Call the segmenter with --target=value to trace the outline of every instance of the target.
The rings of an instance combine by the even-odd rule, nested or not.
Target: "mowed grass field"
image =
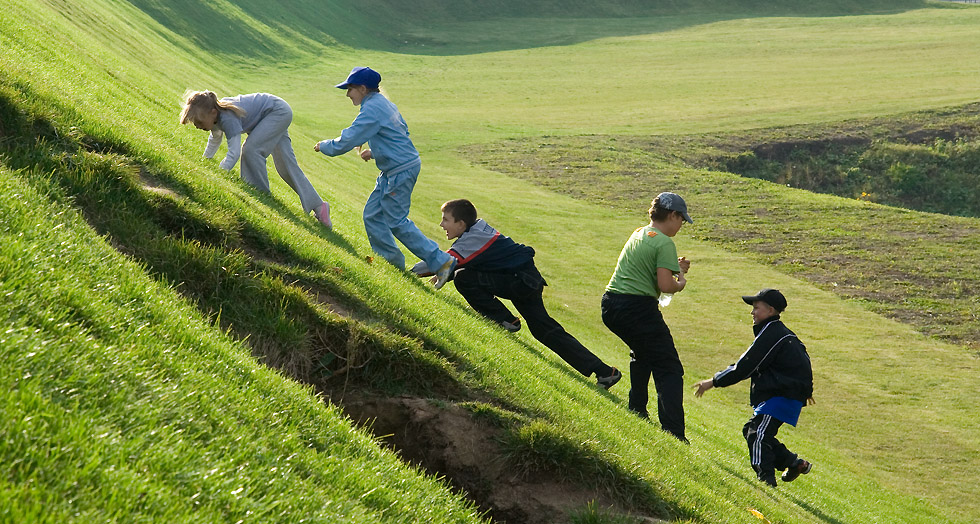
[[[377,63],[392,79],[386,89],[406,115],[425,153],[426,177],[416,194],[415,217],[425,202],[432,210],[446,199],[459,196],[473,199],[492,223],[507,223],[506,233],[537,247],[539,264],[553,284],[547,295],[580,325],[569,322],[569,330],[598,348],[623,348],[600,324],[597,302],[622,243],[633,227],[642,223],[645,209],[599,209],[587,215],[567,201],[547,207],[525,183],[474,167],[456,145],[508,138],[527,141],[530,150],[540,135],[557,142],[561,135],[620,134],[632,136],[719,132],[887,115],[974,102],[980,69],[980,9],[935,8],[885,15],[802,18],[753,18],[719,21],[697,16],[593,21],[587,25],[597,39],[573,45],[456,55],[450,42],[436,56],[364,55],[363,63]],[[824,327],[809,334],[820,339],[812,352],[819,367],[827,366],[824,386],[829,404],[804,415],[830,409],[806,431],[828,431],[842,450],[865,456],[864,473],[877,478],[880,474],[930,500],[939,491],[952,491],[944,505],[970,511],[972,497],[955,464],[977,465],[973,409],[955,384],[961,374],[978,366],[975,352],[914,335],[909,339],[875,332],[891,323],[848,313],[828,315],[824,307],[805,302],[786,316],[794,322],[823,321]],[[681,351],[689,370],[700,365],[701,377],[720,368],[749,343],[749,319],[737,295],[775,282],[764,267],[711,276],[711,284],[696,282],[697,271],[678,309],[665,312],[678,340],[694,336],[688,352]],[[737,221],[738,195],[747,192],[775,207],[797,208],[796,202],[828,202],[815,207],[853,215],[875,212],[858,203],[788,190],[731,176],[703,175],[689,169],[674,176],[676,187],[714,187],[721,197],[705,199],[718,206],[731,196],[729,218]],[[495,35],[554,35],[556,27],[576,27],[575,21],[547,20],[475,22],[431,29],[424,34]],[[704,311],[716,303],[743,326],[703,330],[719,321]],[[928,406],[959,405],[951,413],[914,415],[907,409],[921,402]],[[708,256],[697,269],[711,275],[730,260]],[[623,192],[654,194],[671,186],[628,187]],[[316,65],[308,74],[329,84],[330,69]],[[964,442],[960,459],[946,460],[950,444]],[[609,33],[650,31],[646,35],[601,37],[604,24]],[[328,121],[349,101],[342,99],[340,107],[323,111],[321,121]],[[681,251],[697,246],[681,232]],[[736,406],[744,401],[745,389],[730,394]],[[921,482],[929,470],[937,474],[935,483]],[[703,347],[703,336],[713,340],[710,352]],[[930,419],[931,430],[912,429]],[[861,414],[840,418],[849,409]],[[942,216],[931,218],[941,228]],[[705,293],[703,301],[688,298]],[[617,227],[614,220],[630,217]],[[433,210],[430,225],[439,217]]]
[[[599,206],[574,200],[475,165],[459,147],[499,139],[598,133],[634,135],[724,131],[886,114],[976,101],[980,9],[940,6],[892,14],[782,18],[684,15],[625,19],[515,19],[419,25],[401,46],[384,51],[283,41],[283,35],[254,22],[249,36],[215,54],[195,45],[194,34],[170,34],[129,4],[92,1],[58,14],[46,4],[15,3],[4,16],[4,79],[12,85],[26,85],[76,111],[87,132],[104,131],[167,169],[161,174],[196,188],[213,184],[207,204],[275,234],[276,242],[327,269],[340,265],[354,275],[343,290],[360,300],[377,321],[413,334],[426,333],[443,350],[481,370],[480,387],[542,416],[576,441],[598,443],[620,467],[631,468],[667,502],[676,516],[702,522],[758,522],[748,507],[776,522],[923,522],[976,520],[976,484],[968,481],[980,462],[972,379],[978,360],[963,348],[938,343],[782,273],[681,233],[677,239],[680,252],[694,261],[689,288],[665,311],[692,383],[726,365],[751,341],[748,311],[737,297],[765,286],[780,287],[791,299],[785,320],[807,341],[815,366],[818,405],[806,410],[800,428],[786,431],[785,441],[818,464],[814,474],[771,493],[752,482],[739,429],[748,415],[746,385],[687,402],[692,447],[683,449],[623,411],[625,382],[605,398],[547,364],[557,360],[523,332],[517,339],[539,349],[531,353],[467,314],[454,290],[433,295],[390,268],[354,264],[369,252],[359,221],[360,205],[373,184],[374,168],[350,157],[330,160],[311,152],[314,140],[335,136],[357,113],[340,91],[332,88],[354,64],[369,64],[383,72],[386,92],[401,107],[423,156],[424,170],[415,194],[412,217],[432,238],[440,238],[438,204],[451,198],[469,197],[492,225],[538,250],[538,264],[551,284],[545,298],[555,317],[606,361],[627,368],[626,350],[598,319],[598,300],[625,237],[644,221],[645,210]],[[222,94],[267,90],[287,98],[297,115],[291,133],[302,167],[334,207],[335,237],[279,222],[299,219],[292,193],[278,180],[272,180],[277,207],[239,188],[235,180],[197,158],[204,143],[204,133],[175,125],[178,96],[187,87],[216,89]],[[721,192],[768,192],[775,203],[813,199],[857,214],[863,209],[848,202],[727,176],[711,176]],[[248,54],[257,41],[275,42],[283,61]],[[567,44],[554,36],[576,28],[588,35]],[[628,188],[654,194],[672,187]],[[678,173],[678,185],[700,173]],[[418,480],[418,491],[438,489]],[[52,36],[38,38],[35,23]]]

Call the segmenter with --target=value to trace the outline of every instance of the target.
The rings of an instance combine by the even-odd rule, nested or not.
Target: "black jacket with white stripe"
[[[805,346],[792,331],[783,324],[778,314],[752,327],[756,337],[752,344],[733,365],[715,374],[713,381],[714,387],[726,387],[751,377],[750,403],[755,406],[772,397],[786,397],[805,402],[812,396],[813,388],[811,362]]]

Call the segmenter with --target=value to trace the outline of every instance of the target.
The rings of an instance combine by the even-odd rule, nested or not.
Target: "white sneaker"
[[[330,217],[330,208],[328,203],[324,201],[321,205],[319,209],[315,210],[315,214],[317,218],[323,225],[329,229],[332,229],[332,223]]]
[[[436,273],[437,280],[434,285],[434,289],[438,290],[445,285],[456,266],[456,262],[455,258],[450,258],[450,260],[443,264]]]

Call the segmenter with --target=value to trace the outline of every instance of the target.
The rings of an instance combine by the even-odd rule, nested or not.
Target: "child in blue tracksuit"
[[[605,363],[564,330],[562,326],[549,315],[543,304],[542,293],[546,283],[533,262],[534,250],[501,234],[477,216],[476,208],[469,200],[459,199],[443,203],[441,227],[446,231],[448,239],[455,240],[448,253],[458,262],[453,277],[456,289],[477,312],[512,332],[519,331],[521,323],[497,297],[509,299],[524,318],[533,336],[585,377],[595,375],[599,386],[608,389],[622,378],[621,372]],[[421,261],[411,270],[422,277],[433,274],[425,262]]]
[[[211,159],[220,147],[223,136],[227,139],[228,149],[226,155],[219,165],[222,169],[232,170],[241,157],[241,178],[247,183],[265,192],[270,191],[267,169],[267,159],[271,154],[277,171],[283,180],[298,194],[305,212],[313,211],[323,226],[331,227],[329,204],[323,201],[297,163],[288,132],[288,127],[292,120],[292,109],[282,98],[266,93],[254,93],[219,99],[212,91],[189,91],[185,96],[184,106],[180,116],[180,124],[194,123],[195,127],[210,132],[204,156]],[[248,139],[242,144],[241,134],[248,134]]]
[[[355,67],[345,81],[335,87],[347,90],[347,95],[360,110],[353,123],[336,138],[316,143],[314,150],[330,156],[337,156],[357,148],[362,159],[367,161],[373,158],[380,172],[375,188],[368,199],[363,212],[363,218],[367,235],[373,250],[398,268],[405,269],[405,257],[394,241],[395,237],[430,268],[437,268],[435,289],[441,288],[451,273],[456,262],[434,242],[426,237],[408,217],[412,194],[421,166],[420,157],[410,138],[407,125],[395,106],[379,90],[380,74],[367,67]],[[369,149],[359,149],[366,141],[369,145]]]
[[[782,293],[774,289],[764,289],[755,296],[742,296],[743,301],[752,306],[755,338],[752,344],[733,365],[694,385],[697,398],[714,387],[726,387],[751,377],[750,402],[754,408],[754,415],[742,430],[750,452],[750,463],[761,481],[776,487],[775,471],[783,471],[781,477],[784,482],[794,481],[799,475],[809,473],[812,467],[811,463],[788,450],[775,436],[783,422],[796,427],[803,406],[812,401],[813,385],[810,358],[803,343],[779,318],[787,303]]]

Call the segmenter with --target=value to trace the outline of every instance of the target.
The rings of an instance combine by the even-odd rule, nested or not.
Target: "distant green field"
[[[470,197],[490,223],[534,249],[549,286],[546,304],[567,329],[610,363],[628,369],[626,349],[599,321],[598,300],[624,240],[645,218],[644,202],[663,189],[677,189],[694,204],[721,207],[737,222],[741,194],[769,208],[860,217],[894,211],[723,173],[677,168],[622,181],[624,200],[597,203],[571,198],[483,165],[469,147],[514,139],[525,145],[589,142],[588,135],[673,137],[880,116],[975,102],[980,62],[980,9],[955,5],[815,2],[805,8],[740,2],[720,11],[716,2],[647,5],[642,2],[547,3],[533,18],[522,3],[369,2],[360,7],[340,2],[272,4],[248,1],[224,4],[46,0],[10,2],[0,13],[0,158],[3,187],[4,382],[7,386],[4,461],[17,466],[0,487],[6,521],[126,520],[477,522],[474,506],[429,476],[400,464],[294,378],[345,395],[414,395],[445,404],[476,400],[499,410],[516,462],[549,471],[547,443],[597,475],[574,481],[641,514],[687,522],[808,522],[971,522],[980,518],[974,505],[980,433],[972,397],[976,355],[930,338],[797,278],[789,268],[730,250],[702,233],[720,213],[691,207],[698,224],[676,238],[680,252],[694,261],[689,288],[665,311],[692,384],[729,363],[751,341],[748,312],[737,296],[773,285],[791,297],[785,320],[805,340],[815,361],[817,403],[784,439],[817,464],[813,474],[771,492],[753,481],[739,430],[748,415],[745,385],[686,402],[691,447],[682,446],[624,410],[626,381],[605,395],[573,373],[525,332],[513,338],[471,314],[450,285],[440,293],[370,257],[359,218],[375,169],[349,156],[331,160],[311,151],[314,141],[336,135],[357,113],[335,85],[353,65],[369,64],[383,72],[383,87],[406,117],[424,161],[411,217],[433,238],[441,239],[438,205],[449,198]],[[291,190],[275,178],[272,198],[257,194],[201,157],[205,134],[176,124],[179,96],[186,88],[211,88],[224,95],[265,90],[287,98],[297,115],[290,133],[301,164],[334,209],[335,232],[326,233],[300,211]],[[618,166],[632,153],[603,138]],[[139,313],[142,299],[177,319]],[[357,364],[344,375],[335,357]],[[550,168],[581,168],[553,158]],[[143,189],[150,181],[174,193]],[[911,213],[915,221],[944,218]]]
[[[689,203],[699,208],[703,220],[690,229],[692,236],[754,257],[844,297],[860,300],[868,307],[946,341],[962,344],[972,353],[980,346],[980,328],[975,321],[980,312],[973,290],[980,288],[980,270],[976,257],[980,200],[977,196],[980,123],[975,105],[872,119],[722,133],[662,136],[596,135],[542,138],[534,142],[518,139],[462,147],[481,166],[540,184],[549,189],[603,205],[640,208],[648,204],[649,193],[634,188],[668,185],[689,194]],[[732,177],[727,171],[736,171],[805,191],[799,199],[775,198],[755,187],[739,192],[719,191]],[[848,197],[848,206],[834,199],[823,204],[806,196],[809,191]],[[902,207],[881,206],[876,203],[894,203]]]

